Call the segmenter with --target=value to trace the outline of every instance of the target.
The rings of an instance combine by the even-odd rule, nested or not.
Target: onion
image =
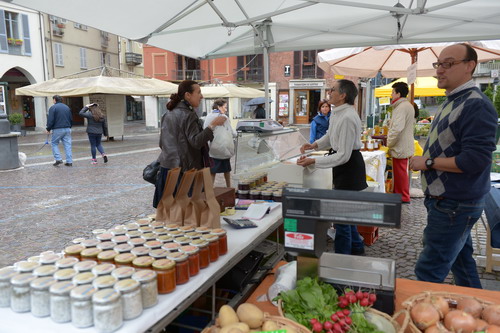
[[[449,330],[456,332],[466,333],[470,333],[474,332],[476,325],[476,321],[474,317],[468,313],[461,310],[453,310],[447,314],[444,321],[445,327]]]
[[[428,327],[425,331],[425,333],[451,333],[450,331],[445,328],[441,322],[437,322],[435,325]]]
[[[485,308],[482,313],[482,319],[486,320],[490,325],[495,325],[500,326],[500,305],[498,304],[493,304],[495,305],[490,305]]]
[[[477,332],[483,331],[487,328],[488,324],[487,322],[481,319],[476,319],[476,326],[475,331],[479,331]]]
[[[430,326],[434,325],[439,321],[440,317],[439,313],[436,309],[431,303],[425,302],[421,302],[412,307],[410,313],[411,317],[414,323],[420,330],[424,330]]]
[[[494,325],[490,325],[486,328],[485,333],[500,333],[500,326]]]
[[[459,299],[457,303],[457,309],[460,310],[464,311],[470,314],[475,318],[480,318],[481,313],[483,309],[483,308],[480,302],[479,302],[473,298],[468,297],[464,297],[464,298]]]
[[[441,320],[443,318],[444,318],[449,311],[449,305],[447,301],[443,297],[439,296],[431,296],[426,299],[426,300],[432,304],[437,310],[439,312]]]

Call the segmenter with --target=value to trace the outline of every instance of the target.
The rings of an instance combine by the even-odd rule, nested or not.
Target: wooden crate
[[[379,237],[379,232],[378,227],[371,227],[359,226],[357,227],[359,234],[363,237],[365,245],[370,246],[374,244],[375,242]]]

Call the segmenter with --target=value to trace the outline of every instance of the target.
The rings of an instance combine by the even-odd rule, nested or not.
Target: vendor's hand
[[[297,165],[299,165],[305,167],[309,166],[310,165],[315,164],[315,159],[311,158],[308,158],[304,156],[301,156],[297,161]]]
[[[429,157],[419,156],[412,156],[414,157],[410,158],[409,166],[411,170],[416,171],[423,170],[427,170],[427,168],[425,164],[425,162],[428,158]]]
[[[317,144],[315,143],[311,143],[313,144],[305,143],[307,144],[303,144],[300,149],[301,154],[304,154],[306,150],[312,150],[316,148],[317,148]]]
[[[213,128],[217,126],[220,126],[224,124],[227,119],[225,116],[220,116],[215,117],[213,121],[210,123],[210,127]]]

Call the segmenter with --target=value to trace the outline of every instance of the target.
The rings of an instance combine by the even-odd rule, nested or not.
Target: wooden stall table
[[[488,290],[462,287],[446,284],[441,284],[396,278],[396,297],[395,301],[396,305],[396,312],[403,308],[401,304],[407,299],[412,296],[426,291],[441,292],[447,292],[460,294],[477,297],[483,300],[496,303],[500,303],[500,292]],[[259,302],[257,299],[263,295],[267,294],[268,289],[274,281],[274,274],[269,274],[252,294],[248,299],[247,302],[252,303],[259,307],[263,311],[273,315],[278,315],[278,308],[269,301],[263,301]],[[274,268],[272,272],[275,273],[277,268],[287,263],[282,261]],[[402,319],[399,317],[400,324]],[[405,332],[409,332],[408,328]]]

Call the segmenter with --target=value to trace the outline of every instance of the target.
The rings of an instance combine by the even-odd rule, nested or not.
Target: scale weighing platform
[[[298,188],[284,188],[283,197],[283,212],[285,235],[285,251],[297,256],[297,279],[309,276],[318,276],[322,280],[331,284],[339,290],[349,287],[354,289],[375,290],[378,297],[373,307],[389,314],[394,313],[395,272],[395,260],[360,256],[346,255],[326,252],[327,240],[327,232],[332,223],[384,227],[399,228],[401,221],[401,195],[369,192]]]

